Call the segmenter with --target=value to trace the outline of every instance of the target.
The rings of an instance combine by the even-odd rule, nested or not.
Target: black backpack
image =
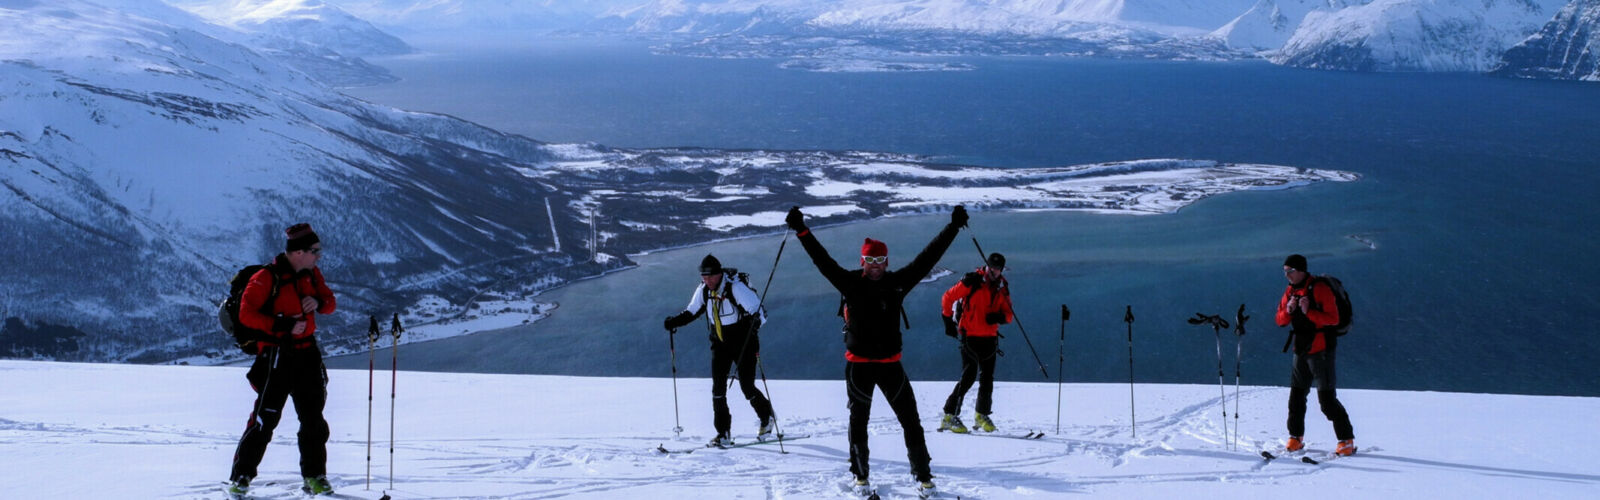
[[[1322,275],[1315,278],[1309,286],[1314,287],[1318,281],[1328,284],[1335,297],[1335,302],[1340,314],[1340,320],[1336,325],[1325,327],[1322,331],[1330,333],[1337,337],[1341,337],[1347,334],[1351,325],[1352,311],[1348,293],[1340,280],[1330,275]],[[1308,290],[1308,295],[1312,291]]]
[[[275,340],[269,334],[246,326],[240,322],[239,314],[243,293],[251,278],[257,273],[269,267],[268,265],[249,265],[239,270],[230,281],[230,291],[228,297],[219,305],[218,318],[223,331],[231,336],[235,345],[244,353],[254,355],[260,352],[257,342]],[[274,303],[279,290],[273,273],[269,271],[268,275],[271,280],[270,295],[263,307],[270,307]]]

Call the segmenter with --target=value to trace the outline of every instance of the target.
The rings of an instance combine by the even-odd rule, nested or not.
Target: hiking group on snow
[[[245,497],[286,403],[291,398],[300,421],[298,436],[303,491],[316,496],[334,492],[326,476],[328,425],[322,415],[328,379],[315,335],[317,314],[333,314],[336,301],[317,265],[322,253],[321,240],[306,222],[287,227],[285,249],[270,264],[245,267],[232,279],[230,295],[219,312],[223,326],[245,352],[256,355],[246,378],[256,397],[235,453],[226,489],[233,498]],[[917,492],[924,497],[934,494],[932,466],[912,385],[901,362],[905,298],[935,267],[969,219],[963,205],[953,208],[949,221],[907,265],[890,271],[887,244],[868,237],[860,247],[859,268],[849,270],[839,265],[810,230],[799,207],[790,208],[784,220],[824,279],[841,294],[848,424],[849,465],[856,491],[871,497],[868,428],[874,392],[881,390],[901,427]],[[699,264],[700,281],[685,308],[662,322],[671,340],[679,329],[704,316],[711,349],[712,404],[716,434],[707,447],[733,447],[727,379],[735,366],[740,389],[759,420],[758,441],[785,441],[769,398],[754,383],[759,372],[762,382],[759,330],[766,321],[765,290],[759,295],[749,284],[747,275],[708,255]],[[1332,422],[1338,442],[1334,457],[1356,453],[1351,419],[1336,395],[1335,355],[1339,337],[1349,330],[1350,306],[1342,284],[1336,278],[1309,274],[1306,257],[1296,254],[1285,259],[1282,270],[1288,282],[1275,312],[1277,326],[1291,328],[1284,350],[1293,349],[1284,453],[1302,451],[1308,395],[1315,384],[1321,412]],[[1006,274],[1007,259],[1000,253],[982,254],[983,263],[944,292],[939,303],[945,335],[958,339],[961,364],[958,380],[945,401],[938,430],[961,434],[998,431],[992,419],[995,363],[999,353],[1000,326],[1017,322]],[[971,430],[958,414],[974,381],[979,386]],[[676,414],[676,359],[673,342],[674,405]],[[1063,326],[1069,311],[1062,305]],[[1227,326],[1220,318],[1203,318]],[[1132,330],[1131,306],[1126,319]]]

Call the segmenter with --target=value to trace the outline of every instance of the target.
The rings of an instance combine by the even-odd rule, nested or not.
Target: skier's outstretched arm
[[[839,265],[828,253],[804,223],[804,217],[797,206],[791,208],[785,220],[787,224],[795,233],[813,263],[827,280],[837,289],[844,290],[848,286],[850,273]]]
[[[907,276],[906,288],[910,288],[923,279],[931,271],[933,266],[939,261],[952,243],[959,230],[967,224],[968,217],[963,205],[957,205],[951,213],[951,220],[931,242],[905,267],[898,270],[896,274]]]

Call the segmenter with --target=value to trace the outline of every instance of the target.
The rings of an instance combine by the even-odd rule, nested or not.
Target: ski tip
[[[1310,457],[1301,457],[1301,461],[1308,464],[1316,465],[1320,464],[1320,462]]]
[[[1261,451],[1260,456],[1267,460],[1272,460],[1277,458],[1277,456],[1267,451]]]

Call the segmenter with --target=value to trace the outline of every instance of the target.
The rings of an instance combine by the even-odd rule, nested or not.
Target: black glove
[[[798,206],[792,206],[784,220],[788,227],[797,233],[803,232],[807,229],[804,220],[804,216],[801,212]]]
[[[957,337],[957,324],[950,316],[942,316],[944,327],[944,331],[946,335],[953,338]]]
[[[954,207],[951,216],[951,224],[960,227],[966,227],[969,219],[965,208],[961,204]]]
[[[664,321],[664,328],[668,330],[674,330],[687,324],[694,319],[694,314],[685,311],[675,315],[666,317]]]
[[[989,324],[998,325],[1007,323],[1004,312],[993,312],[986,314],[985,321]]]
[[[980,273],[974,272],[969,272],[961,279],[961,283],[970,289],[974,289],[982,285],[983,277]]]

